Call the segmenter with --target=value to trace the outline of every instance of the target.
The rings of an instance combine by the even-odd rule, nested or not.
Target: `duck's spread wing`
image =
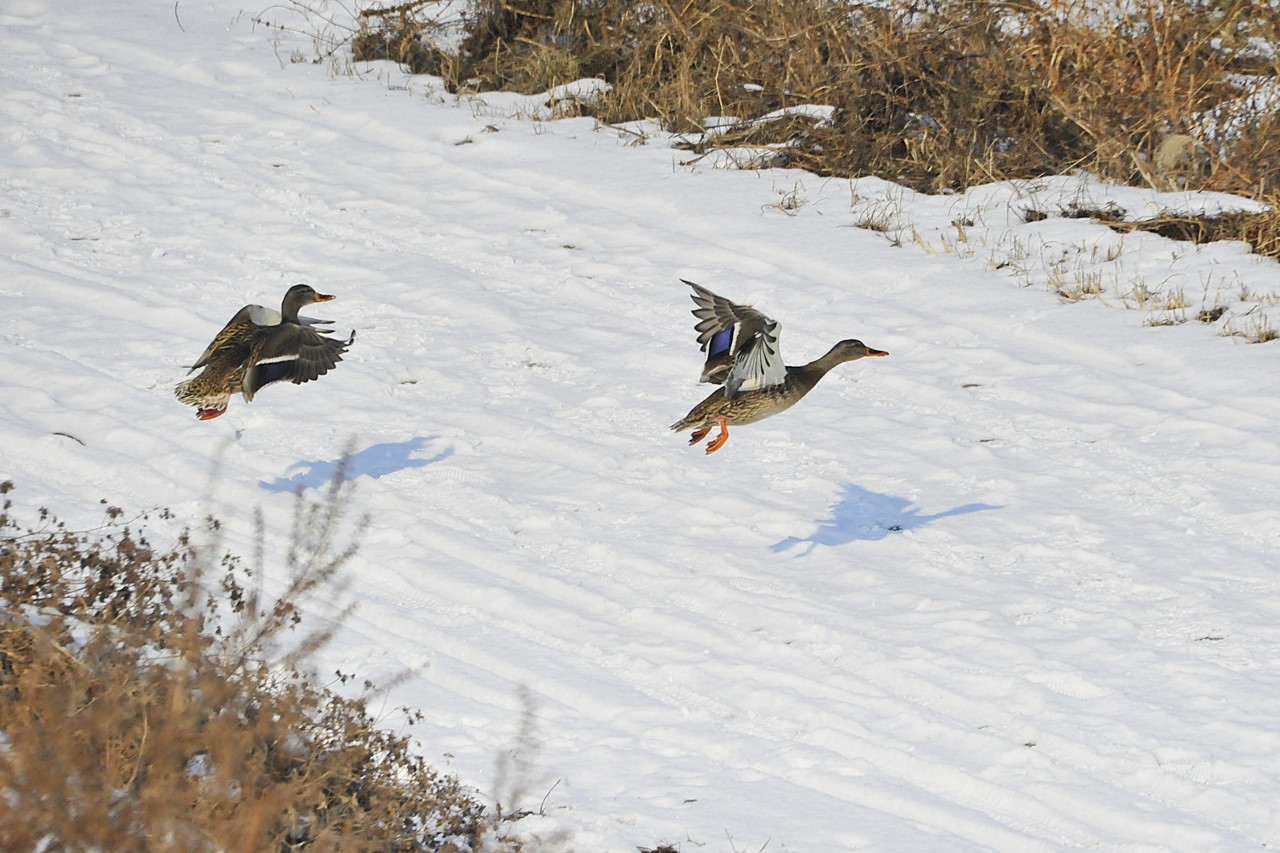
[[[725,395],[732,397],[741,392],[757,390],[783,384],[788,373],[779,351],[780,323],[766,318],[767,322],[751,338],[740,341],[735,359],[725,379]]]
[[[752,307],[735,303],[718,295],[695,283],[681,280],[693,289],[691,297],[697,306],[692,312],[698,320],[695,329],[700,348],[708,354],[701,381],[724,385],[735,370],[735,366],[763,335],[769,339],[766,343],[775,357],[777,353],[777,323]],[[766,352],[752,357],[756,368],[763,369]],[[781,371],[785,376],[785,367]]]
[[[276,331],[265,336],[255,348],[249,369],[245,373],[243,388],[246,398],[250,400],[254,393],[269,384],[284,381],[300,384],[317,379],[335,367],[354,338],[354,333],[346,340],[326,337],[319,333],[329,330],[315,330],[307,326],[284,324]]]
[[[239,310],[213,339],[194,363],[190,366],[189,373],[207,365],[211,357],[218,351],[227,347],[242,346],[262,316],[259,312],[269,310],[257,305],[246,305]]]
[[[306,317],[299,317],[299,323],[307,327],[311,328],[315,331],[324,334],[330,333],[334,330],[327,328],[317,328],[323,325],[331,325],[336,321],[328,319],[321,319]]]

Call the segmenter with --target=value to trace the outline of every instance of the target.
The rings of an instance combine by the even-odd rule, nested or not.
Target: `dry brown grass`
[[[588,108],[605,123],[653,117],[670,130],[695,134],[690,146],[699,151],[728,146],[785,144],[786,163],[826,175],[878,175],[927,192],[953,191],[989,181],[1030,178],[1082,168],[1109,180],[1161,189],[1222,190],[1275,202],[1280,176],[1280,107],[1261,94],[1280,81],[1280,54],[1258,46],[1280,44],[1280,6],[1268,0],[1138,0],[1108,5],[1082,0],[905,0],[889,3],[849,0],[653,0],[480,0],[469,15],[462,50],[443,60],[432,46],[436,23],[418,15],[422,3],[365,11],[356,56],[393,58],[442,76],[451,90],[507,89],[533,93],[584,75],[611,82],[613,90]],[[1275,213],[1264,216],[1235,216],[1190,236],[1247,238],[1259,252],[1280,257],[1280,231]],[[807,104],[834,106],[833,121],[752,122],[773,110]],[[731,132],[706,133],[710,116],[735,116],[743,122]],[[392,51],[369,51],[369,44],[398,46]]]
[[[351,47],[353,58],[359,61],[390,60],[406,66],[412,73],[450,76],[458,66],[457,57],[435,46],[435,34],[439,31],[440,23],[428,15],[433,3],[429,0],[412,0],[399,5],[371,7],[360,12],[358,16],[358,28],[351,37]]]
[[[483,807],[451,778],[438,774],[410,751],[409,737],[380,730],[361,699],[343,698],[317,685],[302,669],[307,658],[328,636],[298,631],[298,603],[332,579],[356,553],[354,542],[341,546],[331,537],[336,530],[359,531],[343,521],[349,501],[339,485],[321,501],[300,501],[288,559],[292,582],[280,599],[267,600],[246,582],[255,569],[182,538],[173,549],[153,549],[142,532],[111,509],[101,530],[74,532],[41,511],[36,527],[20,529],[8,497],[0,511],[0,850],[222,851],[454,851],[479,849],[487,828]],[[518,849],[494,843],[485,850]]]

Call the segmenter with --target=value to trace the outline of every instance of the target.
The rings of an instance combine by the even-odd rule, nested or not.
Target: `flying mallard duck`
[[[189,370],[204,368],[200,374],[176,385],[176,396],[182,403],[198,407],[197,416],[201,421],[216,418],[226,411],[231,395],[239,391],[248,403],[257,391],[269,384],[286,380],[298,384],[313,380],[333,369],[354,339],[354,330],[346,341],[325,337],[331,330],[314,328],[320,324],[333,322],[299,317],[298,310],[309,304],[333,300],[335,296],[318,293],[307,284],[297,284],[285,293],[279,313],[260,305],[247,305],[240,309],[216,336]]]
[[[738,305],[694,283],[682,280],[693,289],[692,299],[698,305],[692,312],[699,320],[695,327],[701,349],[708,354],[700,381],[722,385],[670,428],[678,432],[693,429],[690,445],[699,443],[718,424],[721,432],[705,447],[708,454],[721,448],[728,439],[728,424],[741,425],[753,423],[785,410],[799,401],[836,365],[868,356],[888,356],[887,352],[870,348],[858,340],[844,340],[837,343],[823,356],[803,366],[785,366],[779,351],[780,324],[749,306]]]

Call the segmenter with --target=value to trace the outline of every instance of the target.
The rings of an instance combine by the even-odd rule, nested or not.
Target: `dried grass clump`
[[[544,91],[583,77],[607,76],[616,57],[601,40],[602,32],[592,32],[592,18],[579,16],[579,3],[568,0],[479,0],[470,6],[465,25],[466,35],[459,49],[459,66],[455,74],[445,78],[452,89],[477,91],[500,89],[530,94]]]
[[[1031,81],[1044,92],[1047,106],[1078,132],[1084,145],[1076,164],[1111,180],[1163,189],[1219,189],[1255,194],[1266,192],[1277,176],[1276,105],[1241,104],[1241,95],[1280,74],[1280,63],[1252,46],[1280,38],[1280,10],[1273,3],[1252,1],[1206,2],[1199,0],[1148,0],[1103,7],[1080,0],[1056,0],[1043,9],[1028,3],[1011,18],[1028,38],[1023,56]],[[1270,164],[1252,162],[1263,152],[1269,152]]]
[[[464,22],[466,37],[451,61],[400,59],[440,74],[453,92],[494,88],[536,93],[579,77],[601,77],[613,88],[589,108],[606,123],[656,118],[669,130],[696,135],[689,144],[696,151],[757,145],[783,154],[737,161],[799,166],[823,175],[878,175],[926,192],[954,191],[996,180],[1023,179],[1084,169],[1110,180],[1160,189],[1221,190],[1258,198],[1275,197],[1280,169],[1280,5],[1268,0],[1138,0],[1102,5],[1090,0],[897,0],[888,3],[851,0],[661,0],[640,4],[619,0],[478,0]],[[420,2],[363,12],[365,22],[382,21],[393,40],[430,41]],[[1243,217],[1234,233],[1227,222],[1211,230],[1249,239],[1261,253],[1280,254],[1275,217]],[[829,120],[758,121],[764,115],[804,104],[834,107]],[[724,116],[741,120],[726,133]]]
[[[828,126],[807,128],[795,161],[822,174],[880,174],[928,191],[953,190],[986,180],[1033,177],[1082,167],[1114,180],[1166,188],[1226,189],[1254,194],[1272,189],[1280,167],[1279,92],[1267,99],[1264,86],[1280,80],[1280,8],[1265,0],[1143,0],[1112,6],[1081,0],[862,2],[831,0],[663,0],[641,5],[625,0],[479,0],[467,15],[456,65],[442,72],[449,88],[540,91],[582,76],[602,77],[613,89],[595,108],[605,122],[655,118],[676,132],[706,131],[708,117],[734,116],[748,122],[772,111],[810,103],[837,108]],[[430,7],[421,2],[364,11],[362,21],[381,21],[388,32],[426,37],[429,22],[415,15]]]
[[[348,506],[346,492],[337,485],[323,501],[300,499],[288,560],[293,580],[283,597],[270,602],[244,584],[251,572],[232,556],[213,564],[184,535],[172,549],[156,549],[112,508],[102,529],[71,531],[42,511],[36,528],[20,529],[7,497],[0,512],[0,850],[223,851],[459,851],[479,849],[484,809],[450,778],[439,775],[409,751],[409,738],[377,729],[362,700],[345,699],[317,686],[300,667],[326,634],[297,635],[297,602],[327,583],[355,553],[355,545],[337,548],[332,538]]]
[[[357,15],[357,28],[350,39],[353,59],[360,61],[390,60],[404,65],[412,74],[450,75],[458,65],[455,55],[436,46],[442,26],[431,14],[437,4],[432,0],[412,0],[396,6],[367,8]]]
[[[1087,0],[992,3],[951,0],[907,3],[837,3],[824,0],[725,0],[713,4],[661,5],[649,31],[636,34],[635,47],[598,114],[607,121],[656,116],[671,130],[699,130],[707,116],[733,115],[748,119],[788,106],[815,103],[836,107],[833,122],[808,129],[791,162],[821,174],[877,174],[928,192],[956,190],[991,180],[1035,177],[1083,168],[1112,180],[1158,188],[1221,189],[1255,195],[1274,187],[1280,155],[1276,121],[1280,100],[1247,96],[1262,82],[1280,79],[1278,59],[1250,45],[1280,43],[1280,8],[1264,2],[1203,3],[1192,0],[1138,0],[1109,15]]]
[[[359,14],[359,28],[352,42],[355,59],[391,59],[407,65],[412,72],[438,74],[451,91],[508,90],[532,95],[584,77],[612,77],[627,50],[611,37],[617,26],[614,16],[620,15],[628,20],[646,17],[629,9],[630,4],[614,0],[596,3],[567,0],[481,0],[465,5],[460,23],[463,35],[457,48],[444,49],[440,46],[457,26],[437,20],[438,4],[429,0],[416,0],[399,6],[367,8]]]

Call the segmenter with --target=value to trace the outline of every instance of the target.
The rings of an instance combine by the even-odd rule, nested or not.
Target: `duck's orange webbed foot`
[[[226,408],[203,408],[198,410],[196,414],[197,418],[203,421],[217,418],[226,412]]]
[[[692,433],[689,442],[690,445],[694,445],[698,443],[706,437],[713,427],[714,426],[706,426],[695,430]]]
[[[711,441],[707,444],[706,453],[710,454],[721,448],[727,441],[729,435],[725,416],[720,416],[719,421],[720,433]],[[707,432],[711,427],[707,427]]]

